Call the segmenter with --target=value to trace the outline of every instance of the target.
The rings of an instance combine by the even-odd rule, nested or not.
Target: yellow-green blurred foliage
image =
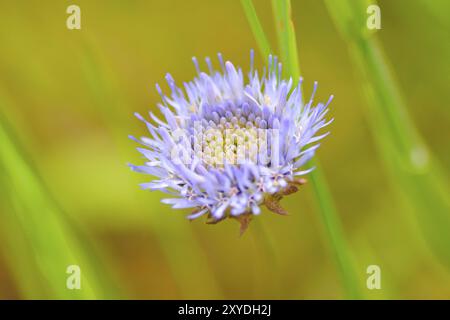
[[[79,297],[160,298],[275,298],[290,299],[313,298],[341,298],[343,294],[339,278],[328,250],[309,186],[282,201],[290,215],[285,217],[263,211],[243,237],[238,237],[238,224],[232,220],[209,226],[199,220],[189,222],[183,217],[189,212],[173,210],[159,202],[163,195],[141,190],[138,185],[150,177],[132,173],[126,164],[143,162],[128,134],[145,135],[145,127],[132,114],[154,110],[159,98],[153,85],[158,81],[167,90],[163,80],[167,71],[179,82],[189,80],[195,75],[191,57],[215,56],[217,52],[244,68],[248,68],[249,50],[257,46],[239,1],[176,0],[160,1],[75,1],[81,7],[81,30],[68,30],[66,9],[73,1],[12,1],[0,0],[0,112],[9,124],[9,136],[12,142],[10,156],[16,148],[28,165],[18,164],[15,173],[0,160],[0,298],[64,298],[66,270],[52,260],[67,250],[69,260],[92,273],[82,284],[83,289],[103,292]],[[378,153],[364,113],[365,101],[347,49],[321,0],[293,0],[292,7],[298,41],[298,51],[307,95],[315,80],[319,81],[318,98],[323,100],[334,93],[331,113],[335,120],[318,153],[324,172],[330,185],[366,298],[450,298],[450,269],[441,264],[428,247],[410,203],[393,185]],[[382,28],[378,34],[414,121],[428,146],[446,170],[450,163],[449,126],[450,27],[447,16],[441,14],[448,5],[442,0],[442,11],[424,1],[379,1],[382,12]],[[277,44],[270,1],[253,1],[272,46]],[[380,265],[382,272],[382,289],[370,291],[365,286],[367,265]],[[258,54],[257,65],[263,67],[263,58]]]

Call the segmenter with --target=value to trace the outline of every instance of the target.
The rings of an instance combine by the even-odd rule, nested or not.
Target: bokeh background
[[[145,127],[132,115],[136,110],[142,114],[155,109],[159,98],[153,85],[163,82],[165,72],[170,72],[179,82],[189,80],[196,74],[190,57],[215,56],[217,52],[246,69],[249,64],[249,50],[257,46],[239,1],[176,0],[160,1],[12,1],[0,0],[0,150],[0,299],[42,298],[233,299],[339,299],[344,296],[339,276],[327,244],[310,185],[282,201],[290,216],[279,216],[264,210],[242,237],[238,237],[238,223],[228,220],[217,225],[207,225],[201,220],[190,222],[183,217],[189,212],[173,210],[159,202],[164,195],[141,190],[137,184],[150,178],[130,171],[126,163],[142,163],[141,158],[128,135],[146,135]],[[319,81],[318,100],[334,95],[331,113],[335,120],[318,153],[351,251],[363,295],[370,299],[450,299],[450,268],[431,250],[412,206],[390,179],[376,148],[365,110],[366,101],[345,43],[335,26],[323,2],[315,0],[293,0],[292,6],[305,91],[308,96],[314,80]],[[445,12],[450,12],[447,1],[425,1],[378,1],[382,11],[382,28],[377,34],[416,127],[441,167],[442,180],[448,182],[450,161],[449,126],[450,25]],[[270,1],[253,1],[271,44],[276,48],[276,37]],[[80,265],[82,274],[82,291],[66,290],[66,266],[70,264]],[[382,290],[368,290],[365,285],[367,265],[380,265],[382,273]],[[81,30],[67,30],[66,7],[75,3],[81,7]],[[265,60],[257,54],[257,66],[262,67]],[[442,249],[450,250],[449,242]]]

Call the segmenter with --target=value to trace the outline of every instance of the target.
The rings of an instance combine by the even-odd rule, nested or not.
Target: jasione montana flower
[[[282,67],[275,57],[269,56],[268,65],[261,76],[253,67],[254,59],[252,50],[250,71],[245,78],[241,68],[235,68],[231,62],[224,62],[219,53],[220,71],[214,70],[210,58],[205,58],[209,72],[201,71],[198,61],[193,58],[198,75],[191,82],[183,83],[184,90],[177,86],[171,75],[167,74],[166,79],[171,91],[170,96],[164,94],[158,84],[156,87],[163,101],[158,104],[163,119],[150,112],[150,122],[139,114],[135,115],[146,124],[151,136],[138,139],[131,137],[145,147],[137,149],[146,159],[143,165],[129,165],[135,171],[151,175],[154,179],[141,185],[144,189],[159,190],[166,193],[169,197],[161,201],[177,209],[192,207],[193,211],[187,218],[193,219],[206,215],[208,223],[216,223],[228,217],[235,218],[241,223],[241,233],[245,230],[253,215],[260,215],[263,204],[270,210],[279,214],[287,214],[278,202],[284,196],[296,192],[301,184],[307,182],[302,177],[314,168],[303,168],[319,146],[317,142],[328,133],[318,135],[318,131],[329,123],[325,118],[332,95],[326,104],[320,103],[313,105],[313,99],[317,86],[315,82],[312,95],[307,104],[303,103],[301,84],[303,79],[298,80],[298,84],[294,89],[292,79],[287,80],[281,79]]]

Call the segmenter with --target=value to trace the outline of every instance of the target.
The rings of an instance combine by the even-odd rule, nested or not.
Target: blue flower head
[[[208,223],[216,223],[228,217],[237,219],[241,224],[241,233],[245,230],[253,216],[260,214],[263,204],[270,210],[279,214],[287,214],[279,203],[283,196],[294,193],[306,180],[302,177],[314,168],[304,168],[319,146],[317,142],[328,134],[318,134],[319,130],[330,123],[325,118],[332,95],[326,104],[320,103],[313,105],[313,98],[317,88],[315,83],[311,99],[304,105],[301,86],[302,78],[294,88],[292,79],[282,80],[282,66],[275,57],[269,56],[267,69],[261,75],[253,68],[254,55],[252,50],[250,71],[245,78],[241,68],[235,68],[231,61],[224,62],[222,56],[218,55],[221,71],[214,70],[210,59],[206,58],[207,72],[201,71],[198,61],[192,58],[198,74],[191,82],[183,83],[183,89],[177,86],[170,73],[165,76],[171,91],[171,95],[165,95],[160,87],[156,86],[162,100],[158,105],[162,118],[150,112],[148,120],[138,114],[135,115],[147,125],[150,136],[139,139],[130,137],[144,146],[137,149],[146,158],[143,165],[129,165],[135,171],[151,175],[154,179],[141,185],[145,189],[162,191],[169,196],[161,201],[177,209],[188,208],[194,209],[187,219],[193,219],[206,215]]]

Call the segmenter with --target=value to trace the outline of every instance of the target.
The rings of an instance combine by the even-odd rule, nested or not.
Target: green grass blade
[[[241,0],[241,3],[244,9],[246,16],[256,40],[260,51],[264,59],[267,59],[270,54],[271,54],[270,45],[259,20],[254,6],[252,0]]]
[[[350,255],[350,251],[343,235],[342,228],[334,205],[333,200],[325,179],[320,170],[317,159],[314,164],[317,168],[310,175],[310,179],[313,187],[317,202],[318,207],[325,229],[325,233],[328,239],[329,246],[332,251],[341,276],[346,295],[349,298],[355,299],[360,297],[357,274]],[[300,76],[300,69],[298,59],[295,32],[294,26],[290,16],[290,2],[283,0],[272,0],[282,60],[285,66],[284,70],[288,76],[291,76],[296,82]]]
[[[317,159],[310,162],[316,168],[309,174],[309,179],[313,188],[316,199],[316,205],[325,229],[325,233],[328,239],[328,245],[333,255],[340,274],[347,298],[355,299],[361,298],[356,269],[354,265],[348,245],[344,236],[343,231],[333,199],[326,180],[321,170],[319,161]]]
[[[450,244],[450,210],[449,187],[445,180],[440,166],[424,144],[409,114],[405,103],[389,69],[380,45],[372,32],[366,28],[366,10],[368,2],[364,0],[351,1],[344,0],[340,1],[326,1],[329,12],[348,44],[350,54],[361,79],[362,87],[367,98],[367,115],[378,149],[395,185],[401,190],[406,197],[408,203],[416,214],[424,235],[431,247],[439,258],[450,267],[450,252],[448,248]]]
[[[5,116],[0,112],[0,169],[2,178],[0,182],[7,193],[8,198],[12,204],[12,208],[5,213],[7,222],[16,230],[21,230],[20,234],[10,234],[6,236],[9,246],[15,250],[26,250],[32,258],[28,262],[33,263],[33,267],[21,266],[20,270],[24,272],[31,271],[39,280],[39,284],[33,283],[31,292],[24,292],[24,296],[32,298],[73,299],[91,299],[112,297],[112,292],[100,280],[103,276],[99,265],[95,263],[94,257],[85,250],[84,245],[75,231],[68,222],[67,218],[49,194],[46,188],[21,148]],[[67,277],[66,270],[69,265],[78,265],[81,270],[81,290],[69,290],[66,286]],[[28,277],[16,273],[21,290],[27,291],[27,285],[20,281]],[[18,254],[14,254],[14,262],[25,262]],[[2,109],[5,103],[0,101]]]
[[[295,85],[300,77],[300,70],[294,25],[291,16],[291,5],[290,1],[280,0],[272,0],[272,6],[274,13],[275,24],[277,35],[281,59],[284,64],[284,74],[292,77]]]

